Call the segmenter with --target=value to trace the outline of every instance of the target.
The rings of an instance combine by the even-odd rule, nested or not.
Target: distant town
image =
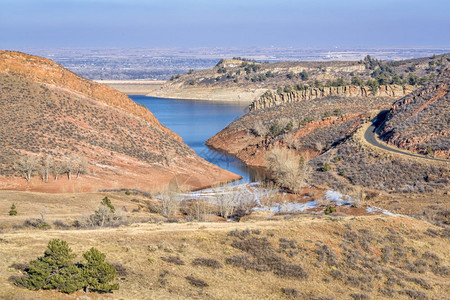
[[[54,48],[41,49],[37,48],[20,49],[24,52],[45,57],[54,60],[70,70],[86,78],[96,80],[167,80],[172,76],[187,73],[190,69],[199,70],[213,67],[220,59],[236,57],[243,57],[262,62],[295,61],[328,61],[332,60],[351,61],[363,59],[366,55],[385,60],[393,60],[423,57],[450,52],[450,48],[370,48],[352,49],[330,48],[288,48],[274,47],[258,48],[253,48],[110,48],[94,49],[82,48],[78,49]]]

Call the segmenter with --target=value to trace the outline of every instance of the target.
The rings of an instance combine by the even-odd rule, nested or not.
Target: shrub
[[[44,219],[40,218],[33,218],[25,220],[23,225],[26,227],[30,227],[40,229],[47,230],[45,229],[49,229],[52,227],[47,223],[46,223]]]
[[[331,170],[331,165],[327,162],[325,162],[321,168],[322,173],[323,172],[326,172],[330,170]]]
[[[330,205],[329,207],[328,205],[324,211],[325,214],[328,215],[332,213],[336,212],[336,208],[334,206]]]
[[[121,276],[123,277],[128,275],[128,271],[127,270],[122,264],[118,263],[113,263],[113,265],[116,271],[117,276]]]
[[[119,225],[122,221],[123,217],[115,213],[115,207],[111,203],[110,199],[108,197],[104,197],[101,202],[97,210],[92,214],[87,217],[82,218],[75,222],[74,226],[79,227],[99,227]]]
[[[195,266],[206,266],[211,268],[216,269],[222,268],[222,264],[217,260],[215,259],[201,258],[197,258],[191,263]]]
[[[428,299],[428,297],[426,293],[420,291],[412,290],[405,290],[401,292],[405,294],[408,296],[413,299],[420,299],[425,300],[423,299]]]
[[[70,228],[71,227],[63,222],[64,221],[59,220],[55,220],[53,223],[54,226],[59,229],[62,229],[66,230]]]
[[[299,293],[297,289],[293,288],[281,288],[282,293],[287,296],[294,297],[300,296],[299,295]]]
[[[235,240],[232,244],[233,247],[241,250],[249,254],[249,255],[244,255],[227,258],[225,263],[258,271],[265,271],[272,270],[274,274],[283,277],[287,277],[304,279],[308,277],[307,272],[303,269],[301,265],[295,264],[291,264],[281,257],[277,255],[275,250],[268,240],[265,238],[259,238],[254,237],[246,239],[240,240]],[[250,255],[254,257],[253,259],[249,256]]]
[[[277,136],[281,134],[283,130],[282,126],[276,121],[269,129],[270,134],[273,136]]]
[[[9,213],[10,216],[16,216],[17,214],[17,212],[15,204],[13,203],[11,206]]]
[[[178,256],[170,256],[168,257],[161,257],[162,260],[167,262],[172,263],[176,265],[185,265],[185,262]]]
[[[365,294],[357,293],[353,293],[350,295],[353,299],[358,300],[369,300],[371,299],[369,295]]]
[[[198,287],[206,287],[210,286],[203,280],[198,278],[196,278],[192,276],[188,276],[184,278],[193,286]]]

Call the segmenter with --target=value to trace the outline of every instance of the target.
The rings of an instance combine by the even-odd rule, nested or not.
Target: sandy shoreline
[[[99,83],[105,84],[122,92],[129,95],[132,94],[141,95],[145,95],[154,91],[160,88],[166,81],[147,80],[93,80]]]

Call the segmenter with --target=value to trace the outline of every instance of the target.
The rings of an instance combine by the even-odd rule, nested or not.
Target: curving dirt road
[[[379,142],[376,138],[376,128],[374,124],[371,124],[367,129],[364,134],[364,138],[369,144],[387,151],[395,153],[412,157],[415,157],[428,160],[441,162],[450,163],[450,160],[428,157],[423,155],[411,153],[406,151],[403,151],[397,148],[389,147],[388,146],[384,144]]]

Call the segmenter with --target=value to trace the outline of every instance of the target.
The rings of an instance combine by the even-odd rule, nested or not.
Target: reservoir
[[[222,168],[230,171],[243,177],[242,181],[249,182],[259,180],[258,176],[256,171],[249,168],[242,162],[233,156],[222,153],[209,148],[205,144],[206,140],[213,136],[227,126],[227,125],[247,112],[247,104],[243,103],[189,100],[169,99],[150,97],[139,95],[129,95],[130,98],[139,104],[145,105],[158,119],[162,124],[170,129],[177,134],[182,137],[183,141],[195,151],[199,156],[212,163]]]

